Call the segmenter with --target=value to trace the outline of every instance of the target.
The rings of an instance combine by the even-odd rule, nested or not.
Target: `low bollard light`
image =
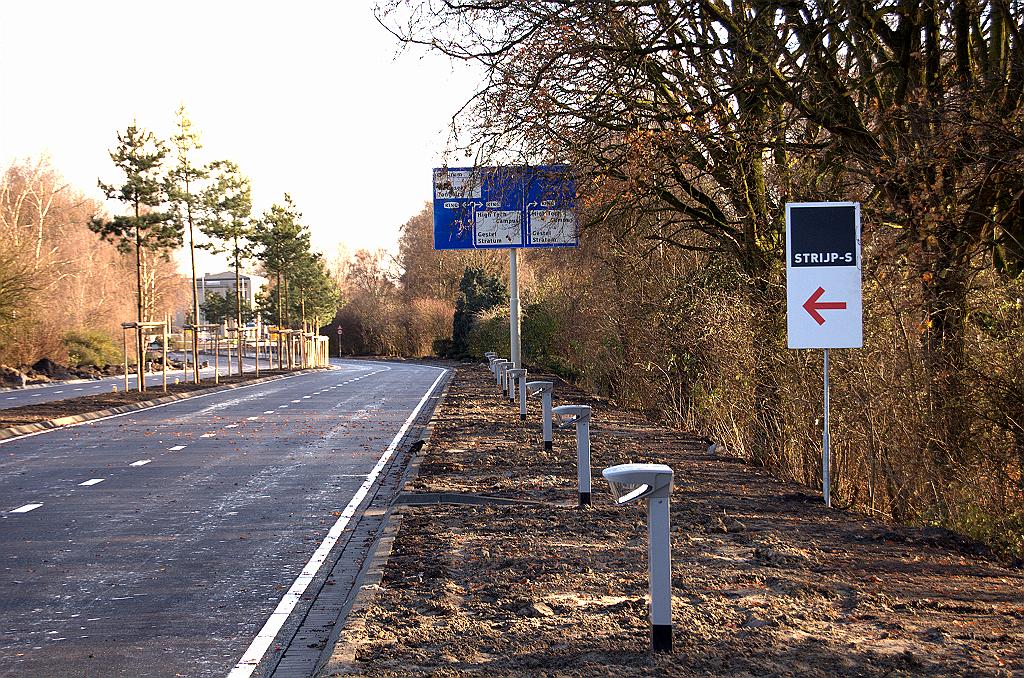
[[[498,355],[494,352],[489,351],[484,353],[484,355],[485,359],[489,359]]]
[[[509,369],[510,381],[510,399],[514,400],[517,392],[519,400],[520,417],[522,421],[526,421],[525,394],[525,387],[527,372],[526,368]],[[514,393],[512,389],[513,385],[518,387]]]
[[[493,357],[489,359],[489,369],[492,373],[492,375],[497,375],[497,363],[503,359],[499,357]]]
[[[493,369],[496,379],[496,383],[500,388],[502,385],[503,376],[502,373],[502,364],[508,361],[502,359],[498,358],[500,359],[496,359],[493,365]]]
[[[672,629],[671,606],[672,601],[670,523],[669,499],[673,486],[673,470],[665,464],[623,464],[604,469],[602,474],[608,482],[617,504],[621,505],[646,499],[648,517],[651,642],[653,651],[672,652]]]
[[[526,372],[521,368],[516,368],[513,366],[507,370],[506,378],[507,390],[506,394],[510,402],[515,402],[517,395],[517,379],[521,376],[521,372]]]
[[[559,428],[567,428],[575,426],[577,442],[577,460],[579,503],[580,507],[591,505],[591,483],[590,434],[589,429],[591,414],[591,407],[584,405],[564,405],[551,409]]]
[[[500,383],[503,397],[507,397],[509,388],[508,382],[509,380],[508,375],[508,371],[514,368],[514,363],[507,360],[502,362],[499,366]]]
[[[534,396],[540,395],[542,399],[542,410],[544,450],[549,451],[553,448],[552,439],[552,400],[553,382],[547,381],[533,381],[525,384],[530,394]]]

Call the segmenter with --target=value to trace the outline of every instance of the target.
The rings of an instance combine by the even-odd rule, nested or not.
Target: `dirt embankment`
[[[113,382],[108,388],[116,386],[118,390],[98,394],[40,403],[4,409],[0,409],[0,428],[4,428],[42,422],[62,417],[78,415],[156,399],[164,396],[204,390],[215,386],[213,378],[209,376],[197,385],[191,382],[174,384],[174,377],[180,378],[180,374],[168,376],[167,394],[160,385],[149,384],[146,391],[140,394],[137,390],[123,391],[123,382]],[[256,378],[254,372],[248,372],[243,375],[220,376],[219,384],[235,384]],[[281,374],[289,374],[288,370],[260,370],[260,378]]]
[[[381,587],[370,607],[349,622],[327,672],[372,676],[439,675],[573,676],[712,675],[1024,675],[1024,575],[986,558],[977,547],[946,533],[893,526],[825,507],[803,487],[778,481],[734,459],[712,456],[699,439],[658,427],[558,384],[556,404],[574,402],[593,405],[594,508],[575,509],[575,452],[573,432],[556,432],[554,452],[543,453],[535,401],[525,426],[512,406],[500,400],[485,367],[459,367],[441,410],[418,478],[406,489],[413,492],[478,492],[545,503],[513,506],[448,505],[400,508],[401,527]],[[653,657],[648,649],[645,517],[641,508],[613,506],[599,469],[616,463],[658,461],[672,465],[678,482],[672,500],[675,653]]]

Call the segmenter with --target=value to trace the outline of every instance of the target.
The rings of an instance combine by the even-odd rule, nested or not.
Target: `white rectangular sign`
[[[863,346],[861,272],[861,236],[859,202],[822,202],[818,203],[787,203],[786,209],[787,324],[789,348],[859,348]]]
[[[475,245],[522,246],[521,211],[496,210],[476,211]]]
[[[570,210],[542,209],[544,210],[528,210],[528,231],[531,244],[538,245],[574,245],[578,240],[578,234],[575,213]]]

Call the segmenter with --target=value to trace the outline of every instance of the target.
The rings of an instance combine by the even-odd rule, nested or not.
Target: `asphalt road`
[[[26,388],[0,389],[0,409],[4,409],[101,393],[109,392],[114,384],[123,389],[124,375],[76,383],[58,382],[48,385],[34,385]],[[212,379],[214,371],[212,354],[201,354],[200,361],[207,360],[212,366],[201,370],[201,379]],[[158,372],[146,375],[147,388],[161,387],[163,374]],[[182,369],[168,371],[168,383],[173,383],[175,378],[183,379]],[[247,357],[243,362],[244,368],[247,372],[254,372],[255,360]],[[220,374],[227,375],[226,355],[222,354],[219,369]],[[136,374],[129,374],[129,389],[136,389],[137,378]],[[270,365],[265,358],[261,358],[260,363],[261,370],[266,368]],[[237,362],[233,356],[231,369],[233,374],[236,369]],[[175,360],[180,360],[180,354],[171,354]]]
[[[427,366],[334,360],[340,369],[294,376],[0,443],[0,676],[243,676],[265,672],[267,654],[276,652],[310,598],[301,584],[315,578],[351,518],[373,493],[375,479],[395,449],[409,442],[429,410],[427,395],[440,389],[446,372]]]

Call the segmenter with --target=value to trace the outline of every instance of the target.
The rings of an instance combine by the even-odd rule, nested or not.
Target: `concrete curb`
[[[401,527],[404,512],[410,508],[396,502],[409,481],[414,480],[419,474],[420,467],[429,450],[435,424],[444,407],[455,373],[452,369],[451,375],[438,397],[438,403],[430,419],[423,428],[420,439],[423,443],[410,461],[407,470],[392,504],[384,518],[384,522],[376,542],[372,545],[367,558],[367,564],[354,584],[355,595],[350,608],[333,631],[323,654],[326,660],[314,675],[319,678],[359,673],[356,657],[360,644],[352,639],[365,625],[365,612],[372,605],[383,580],[384,574]]]
[[[202,395],[245,387],[317,371],[318,369],[299,370],[286,374],[255,379],[236,384],[219,385],[210,388],[172,395],[122,406],[62,417],[35,423],[0,429],[0,441],[25,435],[64,427],[89,421],[149,408]]]

